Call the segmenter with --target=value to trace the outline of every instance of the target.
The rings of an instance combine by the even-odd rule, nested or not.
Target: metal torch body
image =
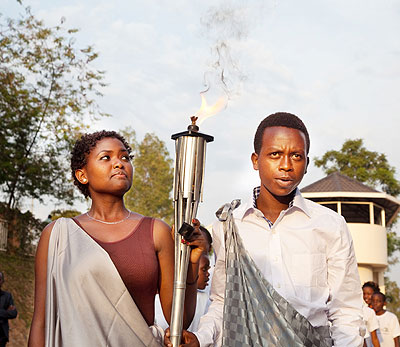
[[[188,131],[172,135],[171,139],[175,140],[175,153],[176,151],[174,178],[174,209],[175,217],[174,226],[175,248],[174,289],[173,297],[170,330],[170,338],[174,347],[180,346],[183,323],[184,301],[185,297],[187,273],[190,255],[190,247],[182,242],[185,226],[187,224],[191,225],[193,220],[196,216],[199,203],[202,198],[202,194],[206,148],[206,143],[213,141],[213,137],[197,132],[198,126],[189,126]]]

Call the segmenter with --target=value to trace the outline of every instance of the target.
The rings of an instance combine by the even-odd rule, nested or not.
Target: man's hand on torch
[[[200,347],[199,341],[198,340],[195,334],[186,330],[182,331],[181,343],[179,347]],[[170,332],[168,327],[165,332],[164,341],[164,346],[167,347],[173,347],[173,346],[170,340]]]

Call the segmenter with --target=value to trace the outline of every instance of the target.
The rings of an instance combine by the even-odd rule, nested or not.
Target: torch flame
[[[198,124],[199,125],[206,119],[216,114],[225,108],[227,104],[227,100],[225,97],[221,97],[211,106],[209,106],[204,95],[204,93],[200,93],[202,101],[200,109],[192,116],[198,117],[197,125]]]

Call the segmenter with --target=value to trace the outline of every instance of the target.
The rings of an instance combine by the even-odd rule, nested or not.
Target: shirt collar
[[[261,187],[259,186],[254,188],[251,198],[245,203],[241,205],[236,209],[235,209],[233,213],[236,218],[242,219],[249,214],[255,211],[259,211],[256,207],[256,201],[260,193]],[[301,194],[300,190],[297,187],[296,190],[295,195],[293,199],[290,203],[288,209],[292,208],[297,208],[304,212],[308,217],[311,217],[310,211],[306,203],[305,198]]]

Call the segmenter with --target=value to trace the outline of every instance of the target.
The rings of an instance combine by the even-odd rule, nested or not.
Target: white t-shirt
[[[394,342],[394,338],[400,335],[400,326],[396,315],[390,312],[386,311],[383,315],[376,315],[379,324],[380,330],[383,340],[381,343],[381,347],[390,347],[395,346]]]

